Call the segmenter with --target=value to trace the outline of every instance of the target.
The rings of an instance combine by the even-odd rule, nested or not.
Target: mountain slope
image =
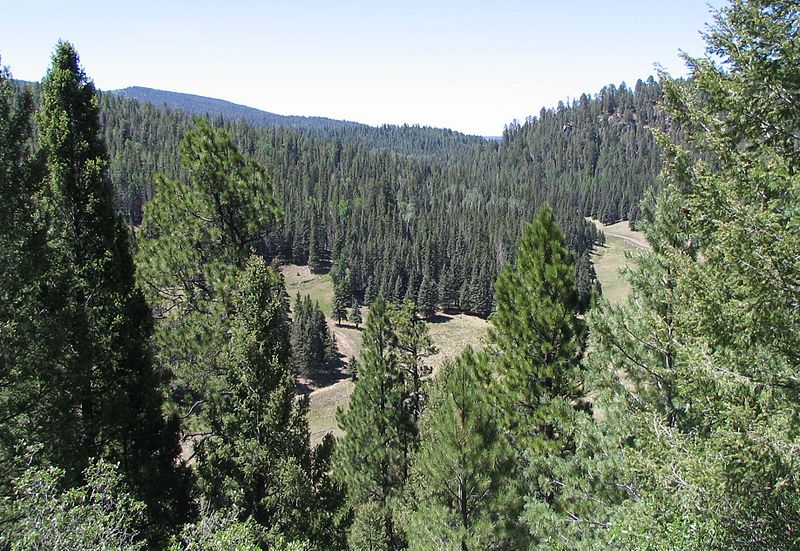
[[[358,123],[319,117],[293,116],[281,115],[218,99],[195,95],[134,86],[122,89],[109,91],[108,93],[161,107],[165,105],[172,109],[178,109],[190,114],[207,114],[213,117],[221,116],[227,120],[243,120],[254,126],[265,127],[281,127],[301,129],[332,129],[365,126]]]

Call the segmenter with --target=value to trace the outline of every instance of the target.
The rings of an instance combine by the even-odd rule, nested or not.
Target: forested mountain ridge
[[[106,93],[151,104],[158,108],[166,106],[171,109],[179,109],[190,115],[207,115],[212,118],[221,117],[228,120],[242,120],[254,126],[261,127],[272,127],[328,129],[351,126],[359,126],[359,123],[322,117],[308,116],[281,115],[220,99],[197,95],[156,89],[138,86],[132,86],[126,88],[106,91]]]
[[[524,124],[513,123],[506,128],[503,137],[504,151],[510,161],[526,168],[535,180],[573,194],[576,209],[607,224],[626,219],[635,224],[639,217],[639,204],[646,190],[657,186],[662,161],[651,129],[663,130],[673,137],[679,136],[680,129],[670,123],[658,104],[662,97],[662,87],[650,76],[646,81],[639,80],[632,89],[624,84],[607,86],[594,96],[584,95],[568,104],[559,103],[556,109],[542,109],[538,117],[529,117]]]

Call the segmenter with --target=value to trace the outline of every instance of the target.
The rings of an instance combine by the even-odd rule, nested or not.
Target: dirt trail
[[[605,235],[621,239],[626,241],[640,248],[649,250],[651,247],[650,245],[646,240],[638,239],[620,234],[611,232],[604,230]]]

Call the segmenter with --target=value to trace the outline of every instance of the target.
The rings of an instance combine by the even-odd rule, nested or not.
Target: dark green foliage
[[[296,374],[307,376],[334,371],[340,367],[340,362],[335,337],[329,329],[324,315],[317,302],[313,304],[309,296],[302,298],[298,294],[294,303],[291,336],[292,359]]]
[[[339,287],[335,286],[334,291],[334,295],[331,306],[332,310],[332,314],[338,325],[341,325],[342,320],[346,318],[347,314],[347,305],[350,302],[345,302],[344,296],[343,298]]]
[[[587,254],[577,258],[575,267],[577,288],[579,297],[580,307],[582,311],[588,310],[592,300],[593,296],[599,296],[601,293],[601,287],[596,275],[594,267]]]
[[[348,321],[355,325],[357,329],[362,322],[361,308],[357,300],[358,299],[354,299],[348,316]]]
[[[426,272],[422,279],[419,289],[416,302],[419,314],[426,320],[435,314],[437,301],[437,297],[436,284]]]
[[[667,186],[644,213],[643,226],[653,251],[637,259],[628,276],[633,290],[629,302],[621,308],[607,308],[593,323],[595,370],[609,370],[618,379],[603,407],[618,411],[605,431],[623,433],[625,447],[607,446],[600,457],[619,466],[606,485],[628,489],[615,508],[606,507],[608,530],[599,537],[626,547],[701,549],[794,549],[800,547],[800,481],[797,468],[798,352],[800,345],[798,222],[800,156],[797,149],[800,58],[800,6],[794,1],[736,0],[718,13],[706,36],[708,57],[686,59],[692,77],[688,83],[664,78],[665,106],[687,134],[683,145],[660,136],[667,155]]]
[[[346,435],[340,442],[338,450],[337,474],[346,485],[350,502],[356,514],[351,539],[370,527],[377,530],[378,538],[391,550],[404,548],[404,535],[396,515],[403,486],[408,476],[411,453],[415,444],[416,430],[413,413],[410,408],[410,390],[406,376],[397,356],[397,339],[384,300],[379,296],[370,309],[364,332],[363,347],[358,369],[358,377],[347,411],[338,410],[337,421]],[[362,518],[369,511],[371,521]],[[355,549],[370,549],[366,546]]]
[[[409,508],[413,510],[407,530],[410,549],[467,551],[472,550],[515,549],[522,544],[521,533],[517,523],[522,504],[515,489],[512,476],[514,461],[512,450],[504,439],[497,422],[497,417],[488,400],[484,379],[490,370],[485,358],[476,357],[469,348],[456,362],[446,364],[438,374],[431,393],[430,403],[421,423],[420,451],[415,456],[410,483]]]
[[[526,521],[535,543],[549,527],[541,521],[559,515],[569,501],[562,489],[566,481],[558,468],[561,461],[575,454],[578,448],[574,430],[590,409],[583,386],[583,370],[581,361],[585,347],[585,328],[571,255],[549,209],[546,205],[524,232],[520,242],[516,265],[505,270],[495,283],[496,309],[488,338],[494,346],[496,379],[490,382],[500,421],[516,453],[517,467],[528,514]]]
[[[347,308],[352,302],[352,296],[348,289],[348,286],[344,276],[336,277],[335,274],[333,279],[334,287],[334,292],[331,306],[333,319],[336,319],[337,325],[341,325],[342,320],[347,317]]]
[[[527,227],[520,242],[516,265],[508,268],[500,275],[495,286],[497,309],[491,321],[490,341],[497,349],[498,405],[503,416],[503,425],[509,432],[515,445],[544,453],[557,451],[567,444],[563,428],[558,425],[568,409],[581,406],[584,396],[580,365],[585,345],[585,325],[580,316],[581,312],[571,256],[553,218],[552,211],[546,206],[541,208],[534,222]]]
[[[330,452],[322,448],[316,453],[310,452],[307,416],[308,401],[295,399],[295,382],[290,358],[288,306],[282,276],[273,268],[267,267],[262,259],[253,257],[239,275],[233,301],[236,314],[231,320],[231,340],[221,360],[225,391],[210,397],[206,415],[211,433],[197,444],[198,470],[204,497],[213,508],[234,510],[240,519],[251,518],[267,532],[273,535],[281,534],[290,538],[326,539],[324,522],[317,522],[318,515],[331,515],[330,502],[336,495],[327,479],[327,462]]]
[[[312,220],[309,232],[308,257],[307,262],[311,272],[315,274],[324,273],[329,268],[328,253],[325,249],[326,235],[324,228],[320,226],[315,216]]]
[[[58,44],[52,64],[42,83],[42,106],[38,116],[40,146],[47,162],[47,180],[41,196],[48,227],[48,244],[55,274],[66,279],[68,291],[64,296],[64,322],[69,351],[60,358],[66,372],[62,391],[73,403],[63,414],[72,416],[72,434],[65,434],[56,464],[66,469],[68,479],[79,478],[91,458],[101,458],[120,463],[120,469],[135,496],[148,503],[149,529],[154,532],[181,521],[187,509],[186,474],[176,465],[178,450],[176,422],[166,422],[162,416],[161,380],[154,367],[150,347],[153,320],[143,295],[135,284],[128,229],[114,210],[111,182],[108,177],[105,147],[100,135],[97,97],[93,86],[80,68],[77,54],[72,46],[63,42]]]
[[[226,132],[214,130],[206,121],[200,119],[180,144],[181,164],[188,180],[175,180],[162,176],[158,176],[155,197],[147,205],[137,256],[139,274],[144,283],[158,320],[156,338],[161,363],[173,372],[172,393],[180,405],[190,408],[195,401],[203,399],[209,390],[215,388],[219,357],[227,342],[228,319],[233,313],[232,297],[237,276],[247,259],[261,244],[278,212],[264,168],[239,152]]]
[[[10,492],[9,483],[22,467],[15,459],[22,447],[35,440],[46,445],[48,451],[65,437],[74,436],[71,416],[63,414],[69,409],[70,399],[62,393],[66,374],[58,365],[58,359],[65,353],[64,324],[67,317],[60,294],[66,292],[64,278],[47,275],[51,261],[45,239],[45,226],[37,216],[35,198],[42,186],[42,167],[32,150],[32,99],[27,91],[16,99],[10,73],[3,67],[0,71],[0,195],[3,199],[0,217],[0,327],[0,378],[3,382],[0,393],[0,488],[5,493]]]
[[[396,343],[397,359],[400,366],[405,372],[405,376],[409,389],[409,406],[416,423],[425,407],[426,395],[423,379],[429,376],[432,372],[432,368],[425,363],[425,359],[436,353],[436,349],[430,336],[427,324],[417,316],[417,310],[414,302],[405,302],[390,308],[389,313],[393,329],[397,339]],[[412,435],[415,440],[417,435]]]
[[[335,372],[342,368],[342,360],[338,348],[335,333],[331,330],[326,330],[324,334],[324,365],[327,372]]]

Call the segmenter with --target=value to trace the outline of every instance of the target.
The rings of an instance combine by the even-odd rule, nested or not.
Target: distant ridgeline
[[[107,92],[122,97],[136,100],[142,103],[149,103],[157,107],[165,107],[181,110],[190,115],[208,115],[212,118],[219,117],[230,120],[241,120],[255,126],[264,127],[308,128],[330,129],[351,126],[360,126],[357,123],[320,117],[292,116],[279,115],[254,108],[218,99],[195,95],[135,86]]]
[[[111,173],[120,209],[132,224],[139,224],[143,207],[153,193],[154,173],[184,177],[177,150],[182,136],[192,125],[190,113],[210,112],[213,125],[227,129],[240,150],[266,164],[285,214],[268,239],[269,254],[297,263],[332,261],[338,278],[344,278],[364,304],[380,293],[389,300],[417,299],[425,275],[426,286],[435,285],[440,306],[485,316],[492,310],[492,283],[504,263],[511,259],[524,223],[532,219],[539,205],[549,202],[577,258],[578,282],[586,298],[595,280],[588,254],[598,236],[594,226],[583,219],[588,215],[609,222],[638,219],[638,205],[644,190],[656,184],[659,168],[657,148],[648,126],[665,129],[665,119],[656,110],[662,87],[651,78],[633,88],[608,86],[599,93],[545,111],[521,124],[511,123],[500,141],[465,135],[448,130],[414,126],[373,126],[313,117],[284,117],[208,98],[136,88],[101,94],[101,122],[109,149]]]

